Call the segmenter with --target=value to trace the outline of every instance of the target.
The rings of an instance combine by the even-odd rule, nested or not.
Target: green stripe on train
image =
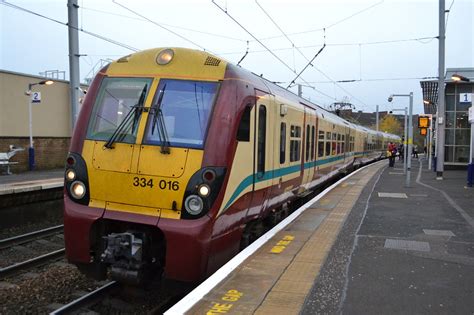
[[[301,168],[300,164],[293,166],[271,170],[267,171],[262,174],[261,172],[257,173],[256,176],[255,183],[256,183],[291,174],[296,172],[300,172]],[[228,208],[235,200],[240,194],[243,191],[249,186],[252,185],[253,181],[254,173],[248,176],[239,184],[229,200],[225,205],[224,210]],[[342,156],[336,156],[330,158],[314,161],[308,162],[304,164],[304,169],[311,168],[315,166],[319,166],[330,163],[346,158]],[[345,157],[349,157],[357,155],[363,155],[369,152],[353,152],[351,153],[347,153]]]

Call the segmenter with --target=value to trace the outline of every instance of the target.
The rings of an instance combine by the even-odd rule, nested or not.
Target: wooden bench
[[[16,148],[12,145],[10,145],[10,151],[5,153],[6,152],[0,152],[0,166],[3,166],[7,168],[7,174],[10,175],[12,174],[10,170],[10,165],[18,164],[18,162],[16,162],[10,161],[11,158],[19,152],[24,150],[24,148]]]

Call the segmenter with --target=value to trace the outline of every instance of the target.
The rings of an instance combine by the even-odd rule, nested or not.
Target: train
[[[400,137],[354,124],[263,78],[207,52],[183,48],[155,48],[131,54],[110,63],[98,72],[87,91],[74,129],[66,162],[64,194],[64,234],[67,259],[87,275],[99,279],[108,277],[131,284],[142,284],[153,279],[168,279],[181,282],[196,283],[202,281],[253,241],[272,223],[278,222],[287,215],[292,204],[311,193],[332,178],[384,157],[388,142],[400,142]]]

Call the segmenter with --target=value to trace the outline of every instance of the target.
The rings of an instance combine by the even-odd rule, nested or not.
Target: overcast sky
[[[356,109],[371,112],[380,104],[380,111],[404,107],[408,104],[408,99],[400,98],[389,104],[386,98],[391,94],[407,94],[414,91],[414,113],[423,113],[420,79],[438,76],[438,0],[306,0],[215,0],[216,5],[210,0],[133,0],[79,0],[79,28],[118,42],[123,45],[113,44],[85,33],[80,32],[81,78],[90,77],[101,60],[116,59],[133,51],[157,47],[171,47],[175,46],[207,50],[235,64],[249,51],[241,66],[286,87],[325,44],[327,45],[296,82],[310,86],[303,88],[303,96],[325,107],[335,102],[347,101],[355,105]],[[36,75],[45,70],[64,70],[69,80],[68,53],[68,31],[66,26],[6,5],[5,2],[30,10],[63,23],[67,23],[67,0],[0,0],[0,69]],[[474,67],[474,0],[446,0],[446,9],[452,8],[447,16],[446,47],[446,68],[459,67]],[[217,6],[218,5],[249,31],[250,35]],[[255,40],[253,34],[265,47]]]

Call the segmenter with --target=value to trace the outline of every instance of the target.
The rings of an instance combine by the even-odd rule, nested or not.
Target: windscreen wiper
[[[117,140],[122,141],[126,135],[123,131],[129,129],[131,124],[132,129],[132,133],[137,128],[139,119],[141,116],[141,114],[145,109],[143,105],[144,103],[147,90],[147,83],[143,89],[140,96],[138,103],[132,106],[130,110],[122,121],[117,127],[114,132],[108,140],[104,147],[110,149],[114,149],[113,145]]]
[[[161,109],[161,105],[166,87],[166,83],[161,91],[156,104],[153,108],[153,114],[152,129],[151,134],[154,135],[155,126],[157,126],[159,137],[160,137],[161,147],[160,153],[165,154],[170,154],[170,145],[167,132],[163,114]]]

